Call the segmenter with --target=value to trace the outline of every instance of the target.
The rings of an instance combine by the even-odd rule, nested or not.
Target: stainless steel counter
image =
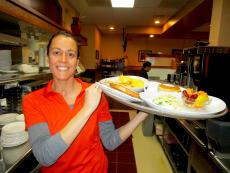
[[[21,145],[13,147],[5,148],[3,148],[3,150],[1,152],[2,159],[0,163],[1,164],[1,168],[0,173],[10,173],[18,167],[31,153],[32,155],[32,150],[28,141],[27,142]]]
[[[201,149],[207,153],[207,154],[218,167],[225,173],[230,173],[230,159],[226,159],[220,158],[211,150],[209,148],[207,141],[206,141],[200,137],[199,136],[196,132],[196,130],[192,127],[188,121],[184,120],[177,119],[178,123],[184,128],[193,139],[199,145]]]

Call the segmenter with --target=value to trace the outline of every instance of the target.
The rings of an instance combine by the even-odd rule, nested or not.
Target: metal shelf
[[[186,153],[187,157],[189,154],[187,150],[186,150],[180,141],[171,129],[167,124],[166,126],[169,131],[171,135],[172,134],[174,138],[175,138],[177,142],[185,153]]]
[[[28,80],[33,80],[46,79],[50,79],[52,77],[51,73],[44,72],[40,72],[40,73],[22,74],[23,73],[7,74],[0,74],[0,85],[3,85],[9,83],[18,82]]]

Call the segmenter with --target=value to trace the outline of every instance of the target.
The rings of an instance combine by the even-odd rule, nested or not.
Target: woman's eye
[[[68,52],[67,56],[68,54],[68,57],[73,58],[77,57],[76,56],[76,54],[72,52]]]
[[[61,55],[61,51],[60,51],[56,50],[58,51],[53,51],[50,53],[54,56],[60,56]]]

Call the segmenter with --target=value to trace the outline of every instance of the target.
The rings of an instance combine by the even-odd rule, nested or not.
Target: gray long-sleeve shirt
[[[63,140],[59,133],[57,133],[51,136],[47,123],[40,123],[32,126],[28,129],[31,145],[32,143],[32,149],[33,153],[40,164],[44,166],[49,166],[56,162],[57,159],[68,149],[69,145],[66,144]],[[116,128],[111,120],[109,121],[101,122],[99,123],[100,135],[101,140],[105,148],[109,150],[113,150],[117,147],[123,142],[120,137],[119,134],[118,129],[114,129]]]

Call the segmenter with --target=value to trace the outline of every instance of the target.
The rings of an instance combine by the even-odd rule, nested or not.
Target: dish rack
[[[22,100],[23,96],[31,92],[41,88],[48,83],[46,82],[48,81],[40,80],[38,81],[25,81],[14,84],[7,84],[0,86],[0,97],[1,101],[0,108],[0,114],[7,113],[11,112],[22,113]]]

